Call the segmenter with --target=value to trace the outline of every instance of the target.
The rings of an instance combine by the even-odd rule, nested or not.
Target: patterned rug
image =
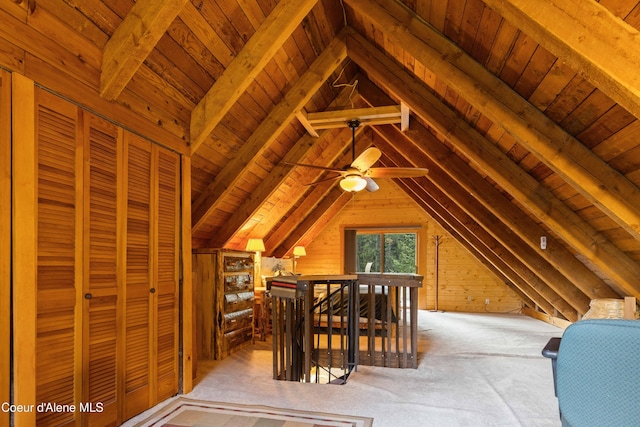
[[[263,406],[244,405],[194,400],[179,398],[142,422],[135,427],[225,427],[229,426],[238,427],[323,427],[328,426],[351,427],[371,427],[373,418],[340,415],[318,412],[309,412]]]

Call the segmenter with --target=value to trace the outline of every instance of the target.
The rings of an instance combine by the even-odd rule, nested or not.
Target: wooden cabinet
[[[253,253],[231,251],[216,249],[200,249],[194,251],[193,259],[194,279],[196,290],[196,338],[199,344],[199,358],[221,359],[245,343],[253,340],[254,268]]]

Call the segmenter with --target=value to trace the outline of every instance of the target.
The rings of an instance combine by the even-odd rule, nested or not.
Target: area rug
[[[316,412],[309,412],[263,406],[245,405],[195,400],[179,398],[142,422],[135,427],[226,427],[230,426],[239,427],[323,427],[328,426],[351,427],[371,427],[373,418],[351,416]]]

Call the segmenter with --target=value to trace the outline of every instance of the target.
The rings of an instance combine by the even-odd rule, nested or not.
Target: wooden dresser
[[[212,359],[221,359],[242,345],[253,340],[254,271],[254,253],[218,249],[198,249],[193,251],[193,274],[196,308],[196,336],[199,358]]]

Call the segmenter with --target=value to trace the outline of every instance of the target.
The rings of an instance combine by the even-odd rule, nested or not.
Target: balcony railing
[[[415,275],[382,274],[368,273],[356,275],[296,276],[271,278],[268,282],[272,298],[273,346],[273,379],[310,382],[335,383],[345,383],[349,375],[359,364],[384,367],[417,368],[417,292],[422,283],[422,276]]]

